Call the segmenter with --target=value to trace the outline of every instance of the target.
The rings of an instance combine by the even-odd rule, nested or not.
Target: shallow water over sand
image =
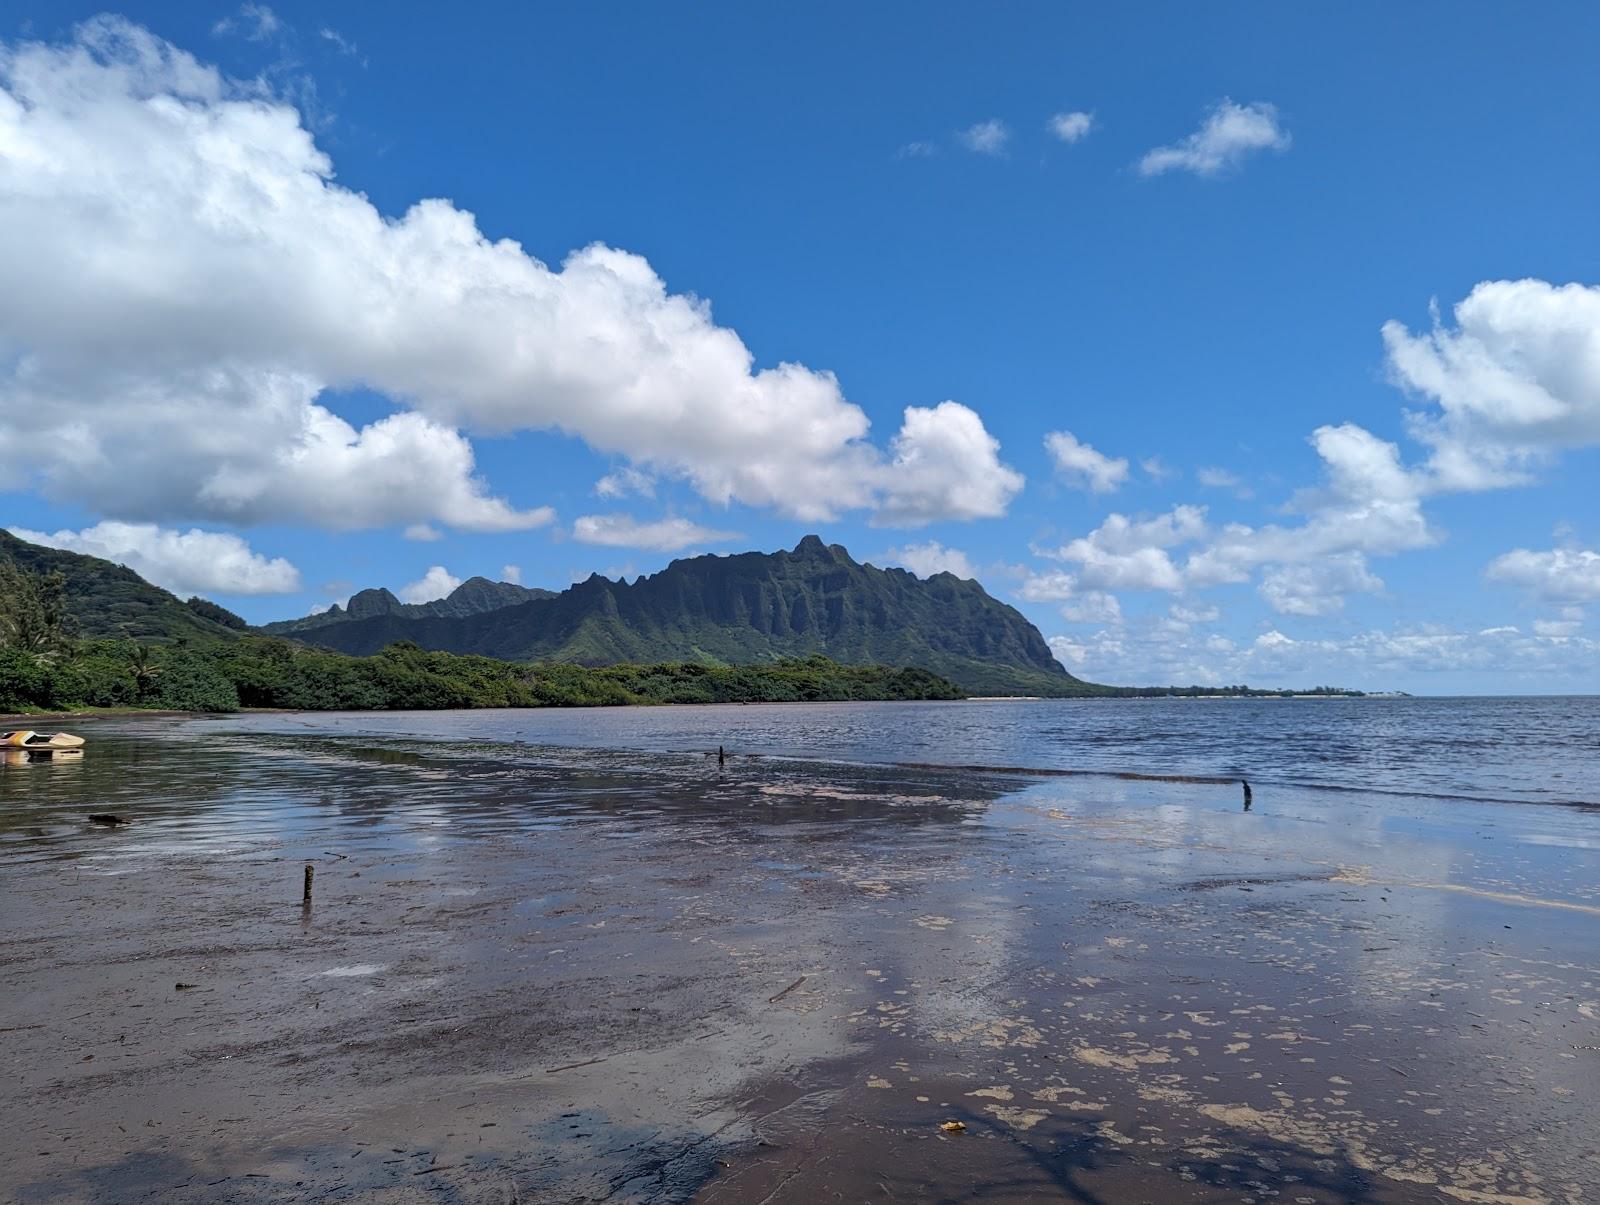
[[[707,731],[806,733],[812,753],[849,758],[847,732],[896,731],[912,745],[919,707],[570,712],[93,722],[82,760],[0,766],[4,1079],[0,1110],[13,1124],[0,1200],[714,1200],[917,1199],[1586,1201],[1600,1193],[1592,1134],[1600,1093],[1600,840],[1593,811],[1293,787],[1263,772],[1248,815],[1235,785],[967,772],[757,758],[734,736],[726,769],[704,754]],[[999,761],[948,738],[932,761]],[[1208,748],[1180,772],[1213,772],[1228,753]],[[300,904],[304,862],[316,865],[312,907]],[[539,731],[543,744],[506,739],[512,723]],[[117,812],[126,826],[91,826],[87,813]]]

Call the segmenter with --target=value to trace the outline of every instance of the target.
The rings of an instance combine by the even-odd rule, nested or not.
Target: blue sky
[[[22,5],[0,23],[0,511],[11,529],[124,560],[176,590],[211,595],[255,621],[304,613],[372,584],[425,595],[475,573],[558,588],[589,573],[651,573],[676,555],[785,546],[813,530],[865,560],[972,574],[1034,619],[1073,673],[1112,682],[1323,682],[1424,692],[1600,689],[1600,305],[1598,12],[1586,5],[1119,6],[705,5],[686,11],[588,6],[311,6],[262,7]]]

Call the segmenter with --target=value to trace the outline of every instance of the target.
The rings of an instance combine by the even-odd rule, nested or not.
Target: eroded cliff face
[[[943,573],[924,580],[902,569],[882,569],[855,561],[846,549],[807,535],[793,550],[680,559],[657,574],[630,583],[593,576],[561,593],[456,616],[404,607],[355,616],[356,595],[349,611],[320,624],[317,616],[294,622],[293,633],[303,640],[354,654],[370,654],[397,640],[410,640],[425,648],[522,660],[553,659],[593,665],[620,662],[704,661],[751,664],[782,656],[821,653],[841,662],[919,666],[944,675],[975,693],[1070,694],[1089,689],[1057,664],[1040,632],[1019,612],[989,595],[978,582]]]

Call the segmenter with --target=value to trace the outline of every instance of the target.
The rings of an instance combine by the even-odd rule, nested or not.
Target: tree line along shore
[[[179,711],[228,712],[240,709],[357,710],[602,706],[649,704],[962,699],[966,693],[942,677],[917,668],[840,665],[824,657],[791,658],[760,666],[715,666],[693,663],[591,667],[560,663],[523,664],[424,650],[403,641],[369,657],[354,657],[296,645],[278,638],[247,637],[229,644],[153,646],[115,640],[86,641],[48,658],[11,647],[0,649],[0,712],[59,711],[93,708],[144,708]]]

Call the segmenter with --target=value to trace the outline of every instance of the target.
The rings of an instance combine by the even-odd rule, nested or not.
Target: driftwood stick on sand
[[[802,985],[806,980],[807,976],[803,975],[775,995],[769,998],[769,1003],[775,1003],[783,998]]]
[[[312,899],[314,868],[312,864],[307,863],[304,868],[303,893],[303,903],[309,904]]]
[[[583,1061],[544,1069],[546,1074],[552,1074],[597,1064],[606,1061],[612,1056],[608,1055],[598,1057]]]

